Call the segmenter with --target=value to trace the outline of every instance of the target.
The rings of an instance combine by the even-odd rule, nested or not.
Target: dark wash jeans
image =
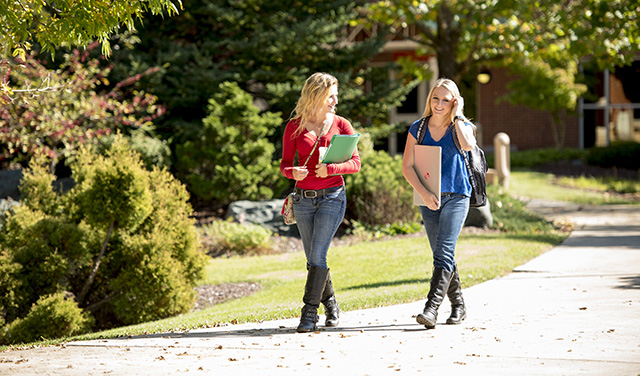
[[[303,244],[307,262],[307,267],[312,266],[327,268],[327,255],[330,244],[345,215],[346,207],[346,194],[343,187],[336,187],[335,189],[329,188],[327,193],[311,198],[306,198],[298,194],[294,195],[293,206],[294,213]]]

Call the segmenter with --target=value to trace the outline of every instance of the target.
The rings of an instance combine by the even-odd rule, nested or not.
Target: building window
[[[399,114],[414,114],[418,113],[419,104],[418,101],[418,92],[419,86],[415,86],[408,94],[401,106],[397,107],[396,112]]]

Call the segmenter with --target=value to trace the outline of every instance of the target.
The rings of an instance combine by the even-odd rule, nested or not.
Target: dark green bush
[[[640,169],[640,143],[629,141],[620,141],[613,143],[607,147],[589,149],[588,154],[586,159],[588,164],[607,168],[614,167],[625,169],[636,170]]]
[[[193,194],[205,200],[215,200],[224,204],[241,199],[254,200],[271,199],[287,187],[288,181],[280,178],[279,161],[273,161],[275,147],[268,139],[283,122],[278,113],[267,112],[260,114],[260,110],[252,104],[252,96],[240,89],[236,83],[222,83],[220,87],[220,93],[215,95],[209,102],[208,115],[203,121],[203,128],[199,136],[177,147],[176,153],[178,161],[177,168]]]
[[[400,156],[392,157],[384,151],[373,151],[361,155],[362,163],[360,173],[345,176],[348,201],[347,218],[358,221],[363,224],[373,226],[394,223],[407,223],[414,222],[418,217],[418,209],[413,204],[413,190],[402,174],[402,160]]]
[[[45,339],[50,339],[66,337],[80,334],[88,332],[93,324],[93,318],[85,311],[78,307],[77,303],[70,297],[65,299],[65,292],[60,292],[55,294],[43,296],[34,304],[29,312],[24,318],[18,319],[13,322],[1,331],[0,341],[5,344],[27,343]]]
[[[6,323],[25,318],[34,303],[42,297],[67,291],[74,296],[80,308],[96,318],[96,327],[100,329],[168,317],[189,311],[194,303],[194,287],[202,272],[205,256],[198,247],[197,234],[186,189],[165,170],[146,170],[137,154],[133,153],[123,137],[117,137],[104,157],[85,149],[70,166],[76,186],[67,193],[55,193],[51,187],[52,175],[34,161],[25,173],[21,188],[24,204],[12,210],[0,235],[0,248],[3,265],[0,269],[8,274],[0,279],[0,287],[10,286],[12,295],[1,298],[0,302],[4,308],[0,314]]]
[[[510,153],[510,162],[511,168],[529,168],[550,163],[567,160],[584,159],[587,153],[585,150],[570,148],[566,148],[559,150],[556,148],[545,148],[543,149],[535,149],[519,151],[514,151]],[[488,165],[492,167],[494,166],[494,154],[486,154]]]

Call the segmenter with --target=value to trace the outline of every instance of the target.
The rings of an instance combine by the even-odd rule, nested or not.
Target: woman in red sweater
[[[334,134],[354,134],[355,132],[349,121],[335,114],[335,109],[338,102],[338,82],[336,78],[326,73],[315,73],[307,79],[283,136],[283,153],[280,168],[283,175],[296,181],[295,196],[293,202],[293,210],[306,255],[308,272],[298,333],[316,331],[317,313],[320,303],[324,304],[326,317],[325,326],[338,326],[339,314],[339,307],[335,297],[326,259],[330,244],[344,216],[346,207],[346,196],[342,174],[357,173],[361,167],[357,147],[350,160],[340,163],[332,163],[326,164],[319,161],[320,149],[328,146]],[[297,152],[299,167],[293,164]]]

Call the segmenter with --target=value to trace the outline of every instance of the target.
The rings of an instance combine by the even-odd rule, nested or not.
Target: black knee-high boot
[[[462,292],[460,280],[457,266],[456,266],[452,275],[450,284],[448,290],[447,294],[451,303],[451,313],[450,317],[446,321],[447,324],[459,324],[467,317],[465,304],[462,296]]]
[[[319,307],[326,281],[328,272],[328,269],[315,266],[310,266],[308,272],[305,288],[305,293],[303,299],[304,305],[301,311],[301,318],[299,326],[297,328],[297,332],[311,332],[316,330],[316,324],[318,320],[317,310]]]
[[[437,311],[443,300],[447,292],[451,278],[452,273],[442,268],[435,268],[433,274],[430,285],[430,290],[427,297],[428,298],[422,314],[417,315],[416,320],[419,323],[424,325],[428,328],[434,328],[437,320]]]
[[[330,273],[328,273],[324,290],[323,295],[321,301],[324,306],[326,319],[325,322],[325,326],[330,327],[334,327],[338,325],[339,321],[339,307],[336,299],[334,290],[332,284]]]

